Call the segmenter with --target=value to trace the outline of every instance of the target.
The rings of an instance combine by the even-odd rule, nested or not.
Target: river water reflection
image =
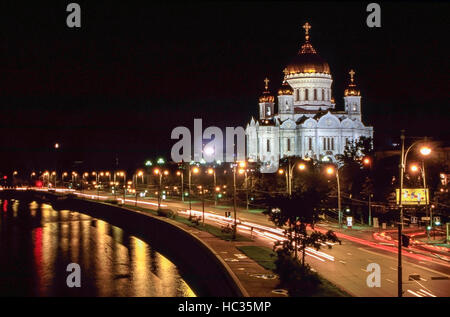
[[[151,296],[184,297],[195,296],[193,291],[182,278],[176,266],[168,259],[156,251],[146,242],[106,222],[75,211],[63,210],[57,211],[47,204],[9,199],[0,200],[0,296]],[[67,276],[71,273],[66,270],[68,263],[78,263],[81,268],[81,288],[69,288],[66,283]]]

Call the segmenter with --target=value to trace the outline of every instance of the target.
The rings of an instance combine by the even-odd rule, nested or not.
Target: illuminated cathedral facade
[[[310,25],[306,23],[303,27],[305,31],[305,42],[294,59],[284,70],[284,80],[278,92],[277,100],[278,112],[275,112],[275,98],[269,91],[269,79],[265,79],[265,90],[259,100],[259,119],[252,118],[246,129],[247,159],[255,161],[259,161],[263,164],[261,171],[266,173],[277,172],[279,159],[288,156],[298,156],[327,161],[335,161],[335,155],[343,153],[346,143],[351,142],[362,136],[373,138],[373,127],[365,126],[361,120],[361,96],[354,79],[355,72],[350,70],[350,81],[344,93],[344,111],[335,110],[336,105],[332,96],[331,86],[333,81],[328,63],[319,56],[309,40]]]

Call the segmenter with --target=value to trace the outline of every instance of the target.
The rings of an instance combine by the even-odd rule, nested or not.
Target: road
[[[307,263],[325,278],[345,290],[353,296],[374,297],[397,297],[397,248],[375,240],[368,234],[346,231],[336,233],[343,243],[334,245],[330,249],[325,246],[319,251],[309,248],[307,252]],[[450,263],[403,249],[403,297],[450,297]],[[282,231],[274,227],[262,213],[252,213],[239,209],[236,214],[240,222],[238,226],[238,232],[243,235],[250,235],[264,246],[272,247],[275,240],[282,239]],[[205,222],[216,225],[234,221],[223,216],[225,210],[232,211],[232,209],[215,208],[213,204],[205,206]],[[368,287],[367,278],[372,273],[366,270],[371,262],[380,265],[381,272],[380,287]],[[181,214],[190,215],[187,210],[189,205],[185,202],[165,200],[161,205],[176,210]],[[81,196],[93,199],[99,198],[104,200],[114,198],[109,194],[102,193],[97,197],[97,191],[76,193]],[[149,198],[138,198],[137,206],[156,208],[158,202]],[[201,203],[194,203],[192,207],[192,214],[202,216]],[[317,227],[321,230],[335,229],[329,224],[324,223]],[[127,197],[126,204],[135,204],[135,198]]]

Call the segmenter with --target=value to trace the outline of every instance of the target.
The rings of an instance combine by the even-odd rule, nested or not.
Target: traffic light
[[[402,246],[404,247],[408,247],[410,243],[410,237],[406,235],[402,234],[401,239],[402,237]]]

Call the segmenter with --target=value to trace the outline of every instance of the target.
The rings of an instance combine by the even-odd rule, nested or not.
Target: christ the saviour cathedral
[[[261,171],[268,173],[274,172],[278,169],[279,159],[288,156],[297,156],[327,161],[334,161],[337,154],[342,154],[346,144],[362,136],[373,138],[373,127],[365,126],[361,120],[361,96],[354,79],[354,71],[350,70],[350,82],[344,93],[344,111],[335,111],[335,104],[331,89],[332,77],[328,63],[319,56],[309,40],[310,25],[306,23],[303,27],[305,31],[305,42],[294,59],[284,70],[284,80],[278,92],[278,113],[275,113],[275,99],[268,89],[269,79],[265,79],[265,90],[259,100],[259,119],[252,118],[246,128],[247,146],[247,156],[249,160],[260,161],[262,165]]]

